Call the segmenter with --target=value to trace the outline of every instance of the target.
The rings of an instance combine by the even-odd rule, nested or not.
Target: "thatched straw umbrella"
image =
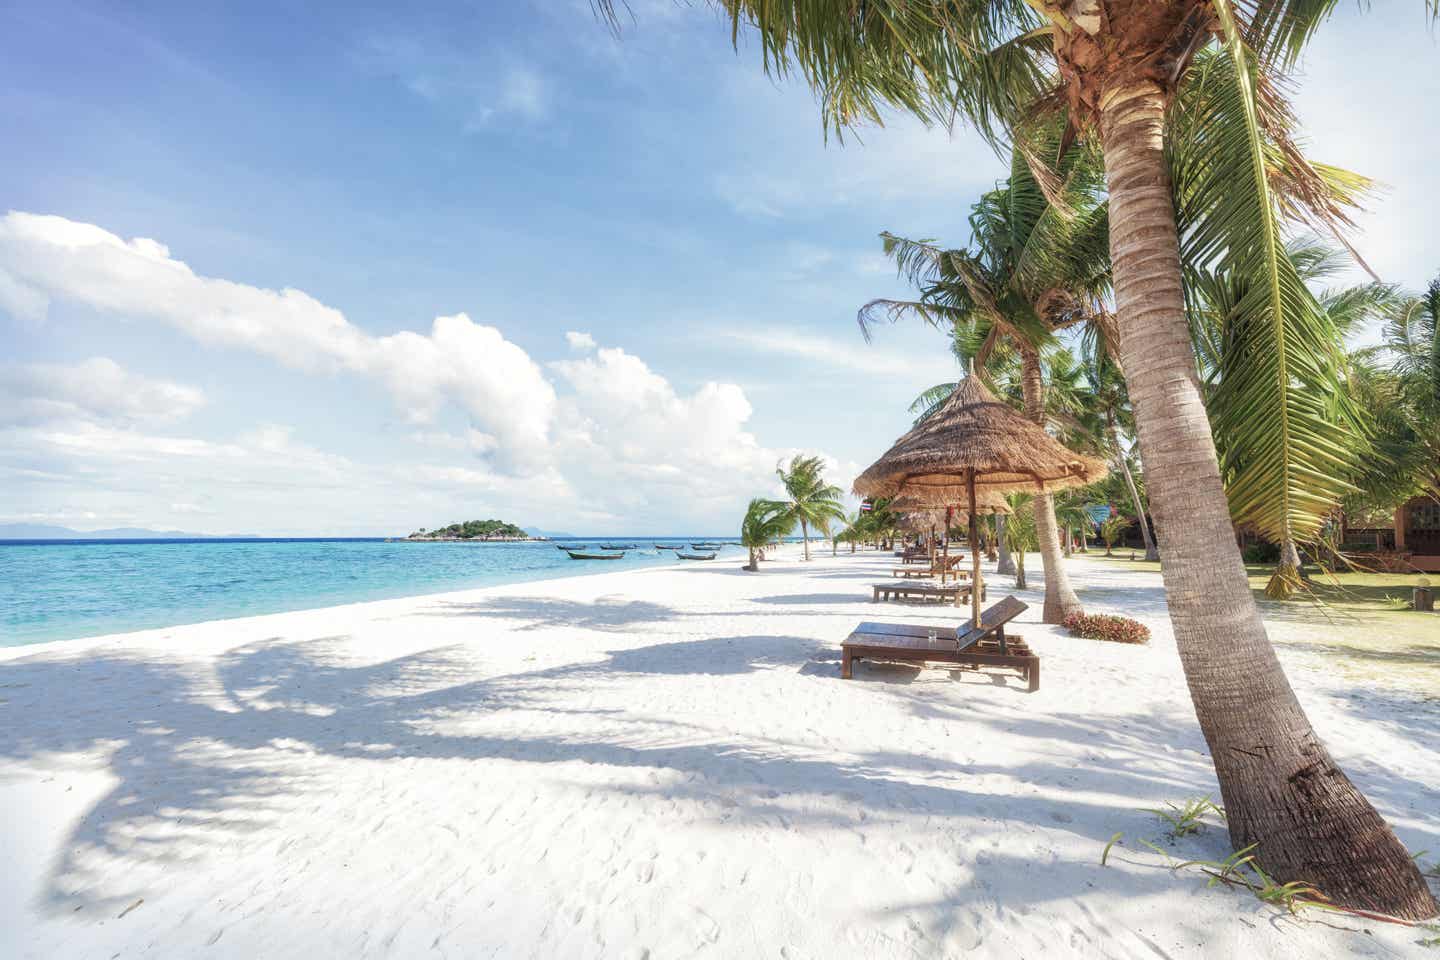
[[[945,531],[942,553],[942,562],[948,559],[949,530],[954,522],[968,523],[971,515],[967,511],[967,490],[962,486],[936,487],[915,493],[908,492],[891,501],[889,509],[912,515],[923,514],[933,520],[933,525]],[[988,491],[977,495],[976,510],[980,515],[1012,513],[1011,508],[1002,493]],[[942,584],[947,576],[948,564],[941,574]],[[959,593],[956,594],[956,607],[960,602]],[[931,559],[933,566],[934,552],[932,544]],[[976,547],[972,535],[972,550]]]
[[[861,496],[879,497],[914,496],[922,502],[929,498],[953,496],[963,489],[962,509],[967,508],[973,565],[971,591],[974,626],[982,627],[980,604],[981,580],[977,516],[986,501],[985,496],[1022,491],[1051,492],[1095,482],[1105,476],[1107,469],[1102,461],[1073,452],[1048,435],[1043,428],[993,396],[973,373],[963,379],[942,407],[902,436],[890,449],[855,480],[854,491]]]

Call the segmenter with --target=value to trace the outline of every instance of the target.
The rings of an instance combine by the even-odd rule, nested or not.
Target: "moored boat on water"
[[[677,552],[677,558],[687,560],[711,560],[715,559],[716,554],[713,552],[701,554],[702,553],[693,553]]]
[[[582,552],[575,550],[566,550],[568,556],[574,560],[619,560],[624,558],[624,552],[608,553],[594,553]]]

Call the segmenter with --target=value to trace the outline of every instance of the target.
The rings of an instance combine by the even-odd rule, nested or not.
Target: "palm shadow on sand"
[[[895,698],[918,718],[942,721],[973,737],[994,729],[1045,743],[1062,738],[1090,743],[1116,795],[1185,797],[1213,779],[1194,724],[1147,717],[1144,741],[1104,719],[1073,714],[1032,716],[996,700],[948,701],[904,683],[907,669],[858,684],[839,680],[831,647],[799,636],[749,634],[654,644],[610,651],[601,659],[486,676],[470,647],[438,647],[366,665],[349,661],[347,636],[293,642],[281,636],[231,649],[213,666],[148,660],[143,653],[88,651],[82,656],[41,655],[0,665],[7,717],[27,720],[0,723],[0,759],[8,764],[49,763],[62,754],[98,756],[115,782],[62,840],[40,894],[43,908],[56,913],[114,909],[148,893],[144,877],[161,864],[194,865],[253,834],[277,835],[289,813],[335,790],[311,756],[366,762],[421,758],[541,764],[573,762],[674,772],[680,782],[651,792],[702,800],[727,812],[718,822],[762,826],[775,817],[821,826],[850,826],[856,810],[877,822],[923,813],[974,824],[1015,819],[1079,833],[1098,850],[1129,808],[1084,795],[1057,801],[1021,794],[999,798],[972,785],[972,778],[996,772],[1032,784],[1067,784],[1076,773],[1073,757],[988,768],[950,763],[897,744],[890,750],[818,755],[813,745],[725,732],[707,714],[655,716],[627,707],[620,693],[605,706],[589,706],[611,685],[689,675],[723,685],[772,669],[803,674],[806,682],[846,683],[841,696]],[[542,711],[567,732],[502,736],[451,732],[458,717],[471,729],[508,710]],[[1043,888],[1045,895],[1073,894],[1081,882],[1130,889],[1117,873],[1077,867]],[[1368,770],[1366,788],[1378,799],[1414,791],[1402,777]],[[1159,773],[1147,742],[1189,747],[1182,760],[1166,759],[1185,776]],[[1429,825],[1418,829],[1434,847],[1440,831]],[[639,622],[658,609],[625,607]],[[640,796],[647,791],[617,783],[613,790]]]

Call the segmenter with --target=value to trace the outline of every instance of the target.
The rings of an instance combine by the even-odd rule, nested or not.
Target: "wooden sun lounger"
[[[892,576],[908,578],[919,577],[928,577],[938,575],[943,577],[952,576],[968,576],[968,571],[960,570],[959,565],[964,560],[964,555],[952,555],[947,558],[937,557],[932,565],[922,568],[905,566],[892,568]]]
[[[928,638],[931,627],[925,625],[866,622],[860,623],[843,644],[841,677],[851,679],[854,661],[864,659],[920,663],[952,663],[975,669],[983,667],[1002,667],[1016,670],[1027,682],[1031,693],[1039,688],[1040,661],[1020,636],[1005,634],[1004,626],[1028,606],[1011,595],[982,613],[983,628],[976,629],[970,620],[958,629],[940,628],[933,641]]]
[[[962,602],[970,597],[970,587],[969,583],[946,585],[938,585],[929,583],[905,582],[882,583],[873,585],[873,602],[896,599],[911,599],[932,600],[955,603],[957,591],[961,594]],[[981,601],[986,599],[986,584],[981,584]]]

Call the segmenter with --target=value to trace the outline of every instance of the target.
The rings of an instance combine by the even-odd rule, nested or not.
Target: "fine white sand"
[[[863,664],[852,682],[838,680],[839,643],[859,619],[955,622],[954,609],[869,604],[868,588],[892,563],[875,552],[831,558],[825,548],[807,565],[790,551],[755,575],[740,572],[737,559],[347,606],[0,651],[0,957],[787,957],[1394,957],[1426,954],[1419,930],[1330,915],[1300,923],[1193,872],[1172,873],[1140,837],[1171,849],[1157,818],[1138,809],[1218,792],[1170,639],[1158,574],[1124,572],[1079,556],[1071,569],[1091,610],[1132,613],[1156,633],[1145,649],[1093,643],[1038,624],[1038,592],[1020,630],[1044,659],[1041,691],[1027,695],[1019,679]],[[1330,746],[1411,849],[1440,860],[1440,709],[1382,657],[1363,684],[1305,646],[1279,645],[1301,698]],[[1173,844],[1175,859],[1227,855],[1223,828]],[[1127,839],[1101,868],[1101,848],[1119,830]]]

